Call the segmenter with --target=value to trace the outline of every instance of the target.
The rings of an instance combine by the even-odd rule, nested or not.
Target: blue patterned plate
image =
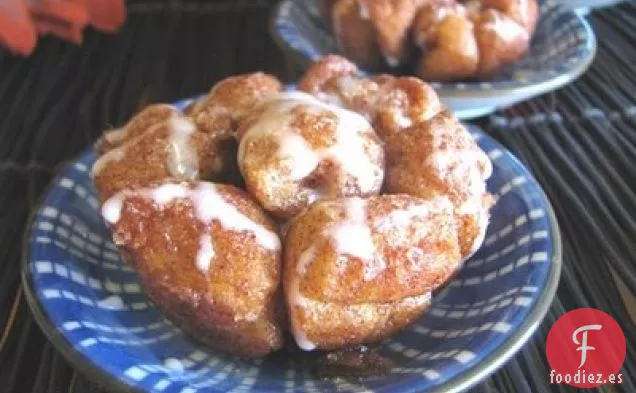
[[[440,83],[431,83],[444,102],[462,119],[467,119],[481,116],[530,98],[559,88],[574,80],[588,68],[594,58],[596,50],[596,41],[593,31],[585,19],[572,10],[557,4],[552,0],[543,1],[539,0],[541,16],[527,55],[505,69],[495,79],[478,82]],[[315,0],[282,0],[272,15],[271,34],[281,47],[300,65],[304,67],[321,56],[330,53],[338,53],[337,45],[323,19]]]
[[[472,134],[492,159],[495,169],[487,188],[498,196],[484,246],[462,269],[456,278],[433,301],[432,308],[407,330],[382,343],[380,351],[397,365],[390,376],[350,380],[314,379],[306,361],[286,353],[275,354],[265,359],[247,361],[210,352],[185,336],[160,313],[144,295],[135,272],[121,261],[100,216],[96,194],[89,172],[95,157],[94,149],[86,150],[54,180],[34,216],[26,235],[23,281],[28,300],[37,321],[49,338],[74,366],[115,391],[182,393],[249,392],[456,392],[467,388],[489,375],[518,350],[536,329],[548,309],[558,284],[561,264],[561,247],[557,224],[549,202],[537,182],[512,154],[484,133],[475,129]],[[178,103],[182,108],[188,101]]]

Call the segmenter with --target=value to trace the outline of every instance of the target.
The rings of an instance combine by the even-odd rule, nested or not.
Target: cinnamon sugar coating
[[[215,185],[195,182],[187,183],[163,182],[149,187],[126,191],[108,200],[103,207],[104,216],[110,223],[114,241],[128,262],[134,266],[139,275],[145,293],[168,317],[187,333],[213,349],[244,357],[260,357],[282,346],[280,282],[280,248],[261,244],[253,232],[227,224],[224,217],[207,219],[201,215],[202,202],[195,197],[211,191],[208,201],[221,198],[220,206],[233,209],[260,230],[271,232],[274,246],[277,239],[273,222],[244,191],[228,185]],[[202,243],[206,241],[210,244],[202,248]]]
[[[493,76],[504,67],[520,58],[527,50],[538,19],[538,6],[536,0],[339,0],[322,5],[341,52],[352,61],[366,68],[378,70],[385,64],[395,67],[405,64],[414,57],[419,57],[415,73],[426,80],[446,81],[470,78],[485,78]]]
[[[379,193],[383,181],[384,169],[384,152],[380,142],[370,125],[362,116],[335,106],[324,104],[307,94],[296,92],[281,95],[257,109],[241,123],[237,136],[240,140],[238,162],[248,190],[266,209],[277,217],[291,218],[317,199],[345,196],[366,196]]]
[[[409,33],[413,20],[419,8],[427,0],[341,0],[335,2],[331,10],[331,23],[336,38],[345,54],[358,63],[368,67],[376,67],[383,62],[393,66],[397,66],[405,61],[410,52]]]
[[[442,196],[426,200],[403,194],[378,196],[366,198],[346,198],[316,202],[292,221],[285,242],[283,284],[293,332],[300,347],[312,345],[320,349],[330,349],[377,341],[401,329],[428,307],[431,292],[448,279],[462,263],[451,201]]]
[[[462,2],[448,1],[441,3],[431,2],[421,8],[413,23],[413,41],[423,52],[417,71],[418,75],[427,80],[447,81],[472,77],[484,78],[493,76],[504,67],[520,58],[527,50],[536,25],[538,12],[536,0],[490,0]]]
[[[102,152],[93,167],[94,182],[103,200],[126,188],[143,186],[166,179],[191,180],[213,178],[228,169],[225,163],[230,160],[232,137],[229,129],[222,132],[212,133],[203,132],[188,118],[169,105],[157,105],[148,108],[136,116],[123,128],[114,132],[117,137],[113,137],[113,132],[106,133],[98,144],[98,151]]]
[[[261,72],[226,78],[213,87],[210,93],[181,112],[169,105],[159,104],[145,108],[120,129],[105,134],[98,143],[98,159],[92,170],[102,204],[102,213],[124,258],[138,271],[145,292],[166,315],[193,338],[214,349],[242,357],[262,357],[283,346],[282,330],[290,328],[300,348],[332,350],[379,341],[406,327],[429,307],[431,292],[448,281],[466,259],[481,246],[494,199],[485,189],[493,164],[457,119],[445,109],[432,87],[418,78],[386,75],[361,76],[356,65],[342,56],[328,55],[311,65],[299,83],[299,91],[282,92],[280,80]],[[235,173],[245,184],[245,189],[204,181]],[[440,36],[439,30],[420,37],[424,41]],[[458,15],[469,11],[447,2]],[[337,0],[333,12],[346,2]],[[461,30],[443,26],[455,35]]]
[[[448,196],[455,207],[455,212],[458,223],[459,237],[462,254],[467,259],[481,244],[488,222],[488,211],[494,202],[493,198],[486,190],[486,181],[492,173],[492,165],[487,155],[479,148],[470,135],[451,113],[443,111],[428,121],[422,122],[395,137],[387,154],[388,160],[387,165],[386,188],[389,193],[405,193],[421,197],[440,195]]]
[[[299,83],[299,88],[326,102],[332,102],[364,115],[372,124],[375,130],[385,143],[390,143],[390,139],[396,134],[416,123],[429,119],[441,110],[441,104],[437,95],[431,87],[420,79],[413,77],[397,77],[385,74],[376,75],[370,78],[359,77],[357,66],[343,57],[336,55],[328,55],[315,62],[305,73]]]

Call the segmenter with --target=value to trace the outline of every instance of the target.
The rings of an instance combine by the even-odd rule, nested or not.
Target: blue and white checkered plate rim
[[[97,196],[89,172],[95,158],[94,150],[89,148],[55,178],[34,215],[26,234],[23,279],[26,294],[37,321],[51,340],[74,366],[115,391],[176,393],[247,392],[454,392],[463,390],[485,378],[517,351],[540,323],[555,293],[560,272],[561,256],[558,227],[548,200],[534,178],[512,154],[480,130],[472,129],[473,135],[493,161],[495,169],[487,188],[499,198],[492,210],[492,220],[483,247],[462,269],[453,281],[434,299],[431,309],[410,327],[381,344],[381,353],[393,360],[396,366],[391,375],[353,380],[318,379],[312,376],[307,362],[286,354],[276,354],[264,359],[247,361],[209,351],[187,337],[164,317],[145,296],[133,268],[122,262],[99,213]]]
[[[593,31],[585,19],[572,10],[553,0],[540,0],[540,18],[528,52],[524,57],[505,69],[495,78],[487,81],[465,82],[430,83],[440,95],[465,96],[480,96],[496,94],[518,94],[522,91],[531,91],[540,93],[555,89],[574,79],[587,69],[594,57],[596,49],[596,42]],[[326,54],[339,52],[337,44],[318,7],[319,2],[312,0],[282,0],[272,16],[271,33],[280,45],[287,51],[295,54],[306,63],[313,61]]]

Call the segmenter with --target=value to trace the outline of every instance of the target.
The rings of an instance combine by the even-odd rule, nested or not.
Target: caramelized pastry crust
[[[375,33],[374,25],[370,19],[368,14],[365,14],[366,10],[358,0],[340,0],[335,2],[330,10],[330,22],[337,42],[341,50],[353,61],[371,68],[377,68],[383,63],[382,54]]]
[[[396,134],[416,123],[427,120],[440,111],[441,104],[437,95],[431,87],[420,79],[412,77],[399,77],[383,74],[369,78],[359,77],[357,67],[345,58],[335,55],[328,55],[317,61],[306,71],[299,84],[300,89],[314,95],[323,101],[338,104],[363,115],[372,123],[375,130],[385,143],[390,143],[390,139]]]
[[[209,94],[181,112],[169,105],[150,105],[121,128],[105,134],[98,143],[93,175],[102,202],[102,214],[123,257],[137,270],[146,295],[175,323],[194,338],[216,350],[243,357],[261,357],[283,346],[283,331],[288,324],[298,345],[305,350],[334,350],[379,341],[406,327],[429,307],[432,292],[446,282],[483,241],[493,197],[485,189],[493,168],[489,159],[455,117],[443,107],[434,90],[419,78],[384,75],[362,77],[353,62],[331,54],[311,65],[299,83],[300,91],[281,92],[281,83],[271,75],[256,73],[227,78],[212,88]],[[337,0],[332,9],[334,15],[350,6],[377,35],[385,34],[378,51],[400,55],[399,26],[390,20],[400,4],[416,4],[405,0]],[[422,43],[429,45],[445,34],[461,50],[472,36],[478,51],[483,40],[499,45],[490,33],[458,36],[478,25],[471,17],[472,8],[447,1],[445,15],[429,14],[429,29],[420,31]],[[469,67],[500,67],[502,55],[472,63],[440,52],[452,72]],[[479,11],[479,19],[498,18],[505,12],[519,24],[531,16],[491,0],[493,10]],[[231,171],[236,164],[247,189],[205,182]],[[385,27],[375,26],[379,14],[388,17]]]
[[[381,60],[394,67],[404,62],[409,54],[409,33],[411,25],[418,9],[427,0],[340,0],[335,2],[331,11],[331,21],[336,38],[344,53],[358,63],[370,67],[377,67]]]
[[[493,198],[486,190],[486,181],[492,173],[492,164],[489,158],[477,145],[471,136],[450,112],[443,111],[428,121],[419,123],[395,137],[387,153],[388,159],[387,167],[386,188],[388,192],[409,194],[421,197],[431,197],[437,195],[446,195],[452,201],[459,226],[459,238],[462,254],[466,258],[473,254],[481,245],[489,219],[488,210],[493,202]]]
[[[488,210],[493,202],[491,196],[486,193],[486,182],[492,171],[490,160],[476,144],[470,135],[452,114],[443,108],[434,90],[428,85],[417,78],[382,75],[366,78],[360,77],[354,64],[339,56],[329,55],[316,62],[307,71],[298,86],[327,102],[335,102],[360,113],[371,120],[375,129],[384,142],[386,161],[386,173],[385,188],[388,193],[403,193],[423,197],[438,195],[447,195],[456,207],[460,231],[460,242],[463,256],[467,258],[481,245],[488,222]],[[439,161],[444,156],[444,162]]]
[[[217,128],[219,123],[224,122],[234,129],[239,121],[262,101],[268,97],[276,94],[281,91],[282,86],[279,80],[274,76],[260,72],[229,77],[216,84],[205,97],[195,103],[188,114],[202,130],[213,130]]]
[[[107,131],[97,142],[96,147],[98,156],[120,146],[130,140],[138,137],[153,126],[167,120],[172,116],[177,114],[177,110],[172,106],[167,104],[154,104],[148,106],[135,115],[124,127]]]
[[[449,278],[459,266],[461,261],[457,230],[451,202],[444,196],[422,199],[406,195],[383,195],[366,198],[346,198],[316,202],[291,222],[285,241],[283,282],[292,331],[300,347],[304,349],[332,349],[376,341],[399,330],[419,315],[428,305],[430,293]]]
[[[489,77],[495,75],[500,69],[516,60],[526,52],[537,21],[537,0],[472,0],[463,4],[450,0],[441,4],[433,2],[422,7],[415,19],[413,26],[413,41],[422,51],[423,55],[418,68],[418,74],[425,79],[443,81],[474,77]]]
[[[369,123],[357,113],[323,103],[303,92],[287,92],[269,100],[256,110],[241,123],[237,136],[240,141],[238,162],[248,190],[268,211],[282,218],[291,218],[317,199],[345,196],[364,196],[377,194],[381,188],[384,172],[384,152],[381,144]]]
[[[357,64],[370,69],[377,69],[385,63],[393,67],[401,65],[411,58],[412,47],[420,48],[421,56],[416,73],[426,80],[447,81],[474,77],[483,78],[493,76],[505,66],[517,60],[526,52],[538,19],[538,8],[536,0],[339,0],[323,5],[329,12],[329,23],[342,53]]]
[[[157,105],[148,108],[132,119],[124,128],[106,133],[98,144],[98,150],[103,153],[94,164],[92,172],[95,184],[103,200],[126,188],[144,186],[166,179],[191,180],[212,178],[226,170],[227,155],[232,153],[227,149],[228,141],[233,137],[229,129],[215,133],[207,133],[198,128],[194,122],[169,105]]]
[[[247,194],[232,186],[200,182],[185,183],[165,182],[151,187],[122,191],[106,201],[102,208],[103,217],[111,227],[114,241],[139,274],[145,292],[161,310],[183,330],[210,347],[231,354],[247,357],[260,357],[281,347],[283,339],[278,318],[281,245],[273,223]]]

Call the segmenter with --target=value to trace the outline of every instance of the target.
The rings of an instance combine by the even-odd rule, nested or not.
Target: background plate
[[[524,57],[505,69],[496,77],[487,81],[465,82],[431,83],[445,103],[454,110],[459,119],[467,119],[482,116],[500,108],[506,107],[534,96],[554,90],[574,80],[588,68],[594,58],[596,50],[596,40],[593,32],[587,21],[574,11],[552,1],[540,2],[540,18],[528,52]],[[271,33],[276,41],[294,61],[303,68],[323,55],[340,52],[331,32],[325,23],[315,1],[311,0],[283,0],[273,12],[271,24]]]

